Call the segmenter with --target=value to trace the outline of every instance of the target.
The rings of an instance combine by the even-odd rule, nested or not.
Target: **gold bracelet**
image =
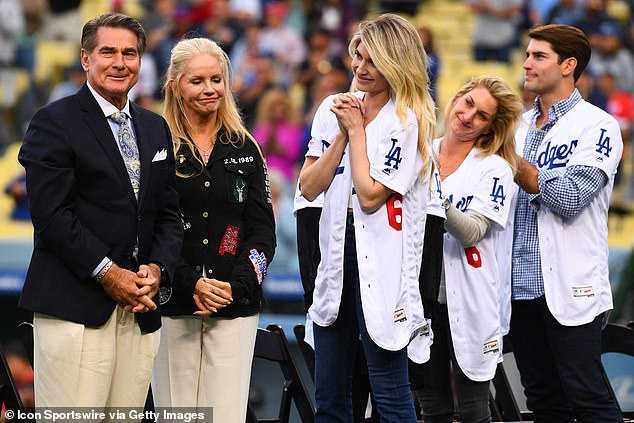
[[[99,285],[102,281],[114,262],[111,260],[107,262],[98,274],[95,279],[95,280]]]

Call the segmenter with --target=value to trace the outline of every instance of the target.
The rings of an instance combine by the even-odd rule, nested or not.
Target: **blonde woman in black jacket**
[[[217,44],[207,39],[198,38],[180,41],[173,49],[165,87],[165,117],[173,134],[178,188],[185,235],[180,262],[177,267],[171,292],[162,292],[163,331],[152,384],[156,407],[213,407],[213,421],[227,423],[243,423],[245,419],[252,359],[258,323],[258,314],[263,304],[262,283],[275,250],[275,227],[266,167],[260,148],[242,124],[229,84],[229,63],[226,55]]]

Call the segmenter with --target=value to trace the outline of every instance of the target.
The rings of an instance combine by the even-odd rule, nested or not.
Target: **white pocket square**
[[[152,160],[152,162],[155,162],[165,160],[167,157],[167,151],[165,148],[156,153]]]

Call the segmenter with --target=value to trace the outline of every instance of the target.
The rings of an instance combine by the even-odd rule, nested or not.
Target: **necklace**
[[[205,164],[206,164],[210,156],[212,150],[215,143],[212,141],[210,145],[207,149],[204,149],[196,145],[196,147],[200,154]]]

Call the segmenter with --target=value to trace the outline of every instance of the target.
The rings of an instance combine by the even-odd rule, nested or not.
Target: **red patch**
[[[225,252],[235,255],[237,249],[239,228],[232,225],[228,225],[226,229],[220,244],[219,254],[224,256]]]
[[[482,266],[481,258],[479,250],[476,247],[472,246],[474,247],[469,247],[464,249],[466,254],[467,261],[472,267],[479,268]]]

